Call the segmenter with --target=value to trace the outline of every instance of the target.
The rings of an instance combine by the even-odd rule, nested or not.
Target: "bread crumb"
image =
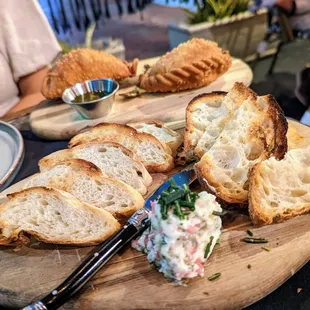
[[[302,288],[297,288],[297,293],[299,294],[302,290]]]

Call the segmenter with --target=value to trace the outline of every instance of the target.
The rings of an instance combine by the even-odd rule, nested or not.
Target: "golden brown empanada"
[[[138,59],[135,59],[131,65],[121,60],[114,56],[101,51],[83,48],[85,49],[76,49],[61,57],[49,71],[44,80],[41,91],[45,97],[51,99],[60,98],[65,89],[79,82],[82,82],[88,80],[102,78],[110,78],[118,81],[134,75],[136,74]]]
[[[218,47],[217,43],[198,38],[195,38],[187,42],[179,45],[179,46],[160,58],[155,65],[151,67],[150,71],[140,77],[140,87],[150,92],[176,92],[176,91],[202,87],[208,85],[228,70],[231,65],[231,58],[228,51],[224,51]]]

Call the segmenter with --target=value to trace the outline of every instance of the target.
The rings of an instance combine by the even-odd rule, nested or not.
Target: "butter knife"
[[[196,177],[191,165],[181,172],[174,175],[164,183],[146,200],[143,208],[139,209],[117,233],[97,247],[91,252],[77,269],[61,284],[44,298],[25,307],[21,310],[50,310],[57,309],[65,303],[86,284],[107,261],[136,236],[144,231],[147,227],[149,225],[148,214],[151,210],[151,201],[155,201],[163,191],[169,187],[170,183],[170,179],[173,179],[177,185],[182,186],[185,184],[189,185]]]

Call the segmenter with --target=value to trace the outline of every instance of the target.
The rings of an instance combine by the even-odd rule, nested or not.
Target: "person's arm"
[[[12,108],[7,114],[15,113],[26,109],[36,105],[46,98],[41,94],[41,88],[43,80],[49,68],[45,67],[24,77],[21,77],[18,83],[21,95],[20,100],[17,105]]]
[[[291,0],[277,0],[276,3],[277,6],[283,9],[288,12],[291,12],[293,8],[293,2],[295,1]]]
[[[11,1],[0,0],[0,8],[1,30],[4,29],[2,39],[12,76],[19,90],[20,101],[7,113],[11,113],[22,110],[37,104],[44,99],[40,92],[43,80],[47,72],[47,66],[52,63],[59,53],[61,49],[44,13],[40,6],[39,1],[35,0],[9,0]]]

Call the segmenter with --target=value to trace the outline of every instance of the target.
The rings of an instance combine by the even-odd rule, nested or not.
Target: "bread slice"
[[[144,195],[147,191],[147,187],[151,185],[152,181],[152,178],[145,168],[142,163],[134,159],[133,153],[119,144],[110,142],[104,143],[92,143],[79,145],[71,149],[62,150],[51,154],[43,158],[39,161],[40,171],[48,170],[52,167],[66,160],[75,158],[79,159],[83,159],[92,163],[101,169],[102,173],[108,177],[122,181],[137,190],[140,194]]]
[[[152,120],[149,121],[127,124],[131,127],[135,128],[137,131],[146,133],[150,134],[154,136],[160,141],[164,144],[164,143],[168,145],[172,151],[173,155],[174,153],[175,155],[178,148],[183,142],[183,135],[180,133],[170,129],[170,128],[166,126],[163,122]]]
[[[116,232],[120,227],[118,221],[108,212],[82,202],[77,199],[68,193],[55,189],[40,187],[34,187],[19,192],[8,195],[9,201],[0,206],[0,245],[9,245],[29,242],[29,236],[33,236],[39,240],[48,243],[78,245],[92,245],[100,243]]]
[[[234,86],[229,93],[221,92],[214,92],[207,94],[202,94],[194,98],[189,104],[186,110],[186,125],[184,143],[184,149],[186,156],[190,159],[196,158],[200,159],[214,143],[221,132],[232,117],[235,110],[239,108],[242,103],[251,95],[252,91],[243,84],[241,83],[235,83]]]
[[[104,177],[100,169],[90,162],[80,159],[72,159],[61,163],[41,173],[35,174],[23,188],[42,186],[56,188],[68,192],[78,199],[96,207],[106,210],[116,216],[131,216],[137,210],[143,207],[144,203],[143,196],[130,186],[120,181],[108,177]]]
[[[235,112],[233,116],[227,124],[213,145],[195,166],[201,184],[217,195],[220,199],[228,203],[239,204],[243,204],[247,203],[248,197],[248,170],[256,163],[272,156],[279,158],[283,157],[287,149],[287,142],[286,138],[287,126],[287,122],[282,111],[272,96],[257,97],[253,92]]]
[[[310,212],[310,147],[302,149],[294,149],[287,152],[284,159],[280,161],[273,157],[256,164],[251,171],[249,181],[249,210],[250,216],[254,224],[260,226],[284,221],[298,215],[304,214]]]
[[[90,143],[91,142],[95,142],[99,143],[108,141],[111,142],[119,143],[133,152],[136,159],[142,162],[143,164],[149,172],[165,172],[174,168],[174,161],[171,150],[167,145],[161,143],[158,139],[151,135],[146,133],[140,133],[132,127],[126,125],[105,123],[102,123],[95,126],[88,131],[82,133],[72,138],[69,144],[70,148],[77,145]]]

